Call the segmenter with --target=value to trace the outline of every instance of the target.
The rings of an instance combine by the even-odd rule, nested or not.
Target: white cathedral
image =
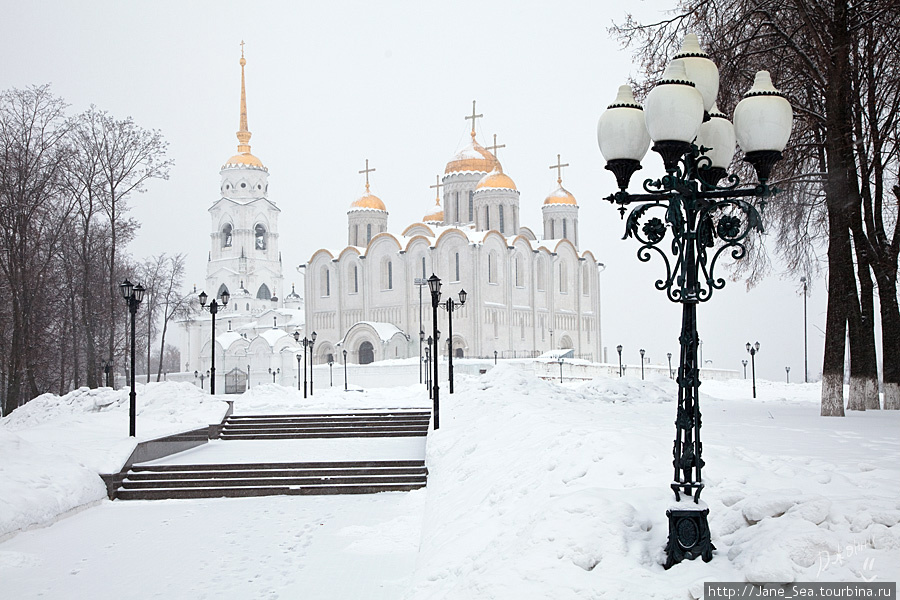
[[[442,301],[464,289],[468,295],[465,305],[454,310],[451,346],[454,357],[533,357],[552,349],[569,349],[575,357],[601,361],[599,266],[591,251],[579,251],[577,202],[563,186],[558,170],[558,188],[542,202],[543,226],[539,236],[520,224],[520,192],[495,155],[476,141],[474,102],[470,143],[449,161],[437,189],[443,191],[443,211],[440,194],[421,222],[412,223],[396,235],[389,232],[387,205],[370,191],[368,160],[366,164],[366,193],[349,206],[347,246],[336,250],[319,249],[297,270],[304,275],[303,298],[294,291],[282,298],[283,273],[278,241],[278,206],[268,198],[268,169],[250,151],[244,76],[245,61],[242,55],[239,151],[221,167],[220,197],[209,209],[212,223],[211,246],[207,267],[206,292],[219,298],[227,289],[232,299],[217,315],[216,356],[217,386],[224,382],[224,391],[242,391],[248,375],[251,382],[276,381],[287,384],[300,348],[291,334],[299,330],[301,338],[316,332],[312,363],[343,362],[365,364],[376,361],[420,356],[420,331],[427,338],[432,333],[430,292],[415,283],[435,274],[442,280]],[[210,365],[210,315],[201,313],[183,323],[185,335],[181,347],[184,369],[203,375]],[[447,352],[448,313],[438,309],[441,355]]]

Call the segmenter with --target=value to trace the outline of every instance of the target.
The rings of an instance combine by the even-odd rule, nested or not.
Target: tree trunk
[[[859,283],[859,310],[854,306],[849,307],[848,317],[850,348],[850,389],[847,409],[865,411],[868,407],[879,408],[879,400],[877,358],[875,347],[874,302],[874,285],[872,279],[868,251],[868,242],[864,233],[861,213],[858,201],[853,201],[854,208],[850,214],[853,242],[857,263],[857,276]],[[848,183],[855,188],[856,178],[848,174]],[[850,198],[857,196],[853,189]]]
[[[898,304],[896,282],[896,263],[893,277],[884,276],[878,278],[881,321],[882,319],[882,344],[884,395],[884,408],[890,410],[900,410],[900,308]]]

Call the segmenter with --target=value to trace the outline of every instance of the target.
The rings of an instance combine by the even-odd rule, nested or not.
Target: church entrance
[[[234,368],[225,375],[225,394],[240,394],[246,392],[247,378],[247,374],[238,368]]]
[[[361,343],[358,351],[359,357],[359,364],[369,364],[374,362],[374,347],[370,342],[366,341]]]

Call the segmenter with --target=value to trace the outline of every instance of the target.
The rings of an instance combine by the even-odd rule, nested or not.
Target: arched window
[[[222,247],[232,247],[233,232],[233,228],[230,223],[226,223],[222,229]]]
[[[562,221],[563,229],[562,237],[567,239],[567,219],[563,219]]]
[[[455,277],[454,281],[460,281],[460,257],[459,252],[455,253]]]
[[[271,293],[269,289],[266,284],[262,284],[259,288],[256,297],[262,300],[271,300]]]
[[[504,208],[501,204],[498,208],[499,212],[499,229],[501,233],[505,233],[504,224],[505,224],[504,217]]]
[[[460,209],[459,196],[459,192],[456,192],[455,197],[455,206],[456,220],[455,222],[459,223],[460,221]]]
[[[489,253],[487,258],[488,260],[487,264],[488,272],[488,279],[489,283],[493,283],[494,282],[493,275],[492,262],[492,258],[493,258],[491,253]]]
[[[353,291],[351,293],[358,293],[358,269],[357,265],[353,265],[351,270],[348,273],[348,289]]]
[[[474,191],[469,191],[468,208],[468,221],[473,223],[474,219]]]
[[[425,256],[422,256],[421,261],[421,273],[422,271],[421,277],[422,279],[426,279],[426,260]]]
[[[550,239],[555,239],[555,224],[554,220],[550,219]]]
[[[359,226],[357,223],[355,226],[354,224],[353,235],[353,245],[355,246],[359,246]]]
[[[485,229],[488,230],[490,229],[490,219],[489,208],[487,205],[485,208]]]
[[[223,292],[227,292],[230,294],[227,287],[224,283],[222,284],[221,284],[216,295],[216,298],[221,298]]]
[[[388,260],[387,267],[387,289],[393,289],[393,275],[392,262]]]
[[[566,293],[567,289],[567,273],[566,264],[562,260],[559,264],[559,289],[560,293]]]
[[[267,232],[266,227],[262,224],[257,224],[255,227],[255,248],[258,250],[265,250],[267,247]]]
[[[323,266],[320,272],[321,274],[321,295],[325,297],[330,296],[330,271],[327,267]]]
[[[372,235],[372,226],[371,224],[367,224],[366,229],[367,233],[366,234],[366,244],[369,245],[367,244],[371,241]]]
[[[522,286],[521,273],[521,257],[517,255],[515,258],[514,268],[515,274],[514,272],[515,278],[515,286],[520,287]]]

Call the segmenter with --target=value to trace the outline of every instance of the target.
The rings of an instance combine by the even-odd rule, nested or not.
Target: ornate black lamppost
[[[743,368],[743,378],[746,379],[746,369],[748,362],[746,359],[742,359],[741,364],[742,362]]]
[[[201,389],[204,389],[204,380],[209,378],[210,372],[208,369],[205,373],[195,370],[194,372],[195,378],[199,378],[201,385]]]
[[[268,368],[268,372],[272,375],[273,383],[273,385],[276,381],[276,376],[281,373],[280,372],[280,368],[278,368],[274,370],[272,368]]]
[[[452,320],[455,309],[464,305],[467,297],[465,290],[461,289],[458,296],[459,300],[458,304],[452,297],[439,305],[448,312],[448,326],[449,334],[447,342],[448,348],[448,367],[449,393],[454,393],[453,351],[452,344],[453,337]],[[438,290],[440,289],[440,280],[438,280]],[[438,291],[438,300],[440,295]],[[430,285],[431,279],[428,280]],[[434,299],[433,291],[432,295]]]
[[[211,388],[210,394],[215,396],[215,353],[216,349],[215,328],[216,317],[219,307],[225,307],[230,299],[230,295],[227,290],[222,292],[220,297],[221,301],[221,305],[218,304],[215,297],[207,308],[206,301],[208,297],[204,290],[199,296],[201,308],[207,309],[211,315],[212,319],[211,356],[210,379]]]
[[[433,337],[428,335],[427,341],[427,345],[425,349],[425,355],[426,367],[425,372],[426,386],[428,389],[429,399],[432,399],[433,391],[431,385],[431,350],[433,342]]]
[[[804,382],[808,384],[808,350],[807,327],[807,279],[804,275],[800,280],[803,285],[803,295],[804,317]]]
[[[637,104],[628,85],[620,87],[616,100],[600,118],[597,137],[608,168],[616,175],[619,191],[605,198],[618,206],[623,218],[631,205],[623,237],[633,237],[641,243],[636,256],[645,263],[655,254],[662,258],[666,268],[665,278],[657,280],[654,287],[665,292],[670,300],[682,304],[681,348],[678,375],[679,392],[674,449],[674,479],[671,486],[679,506],[667,511],[669,526],[666,569],[686,558],[712,559],[707,507],[698,498],[703,488],[700,432],[697,304],[709,300],[715,290],[724,287],[726,280],[713,274],[718,258],[727,251],[728,259],[739,260],[747,254],[743,242],[754,230],[762,232],[762,220],[756,207],[744,198],[758,199],[761,205],[778,190],[767,184],[772,167],[778,161],[790,135],[792,112],[789,102],[773,87],[768,71],[757,72],[753,87],[735,109],[734,127],[714,105],[718,90],[718,69],[700,47],[695,36],[690,34],[656,86],[649,92],[643,107]],[[666,174],[659,179],[646,179],[641,194],[630,194],[627,189],[632,174],[637,170],[652,140],[664,163]],[[738,177],[726,174],[735,150],[735,137],[756,171],[759,184],[741,189]],[[718,183],[727,176],[725,185]]]
[[[301,353],[296,354],[297,364],[298,389],[299,392],[301,388],[301,380],[302,358]],[[295,331],[293,335],[295,341],[299,341],[299,332]],[[304,372],[305,375],[305,369]]]
[[[667,355],[669,369],[670,379],[674,379],[671,362],[672,357],[672,353],[670,351]]]
[[[347,370],[347,353],[348,353],[346,349],[345,349],[343,350],[342,350],[344,370],[345,387],[345,391],[349,390],[348,389]]]
[[[309,341],[309,393],[311,397],[313,394],[313,369],[314,351],[313,349],[315,341],[317,337],[317,333],[314,331],[311,335]]]
[[[496,367],[497,363],[498,351],[496,350],[493,351],[494,357],[494,363]]]
[[[333,358],[329,358],[328,364],[330,372],[330,386],[328,387],[333,387],[333,366],[334,362]]]
[[[752,387],[753,398],[756,398],[755,370],[755,356],[758,352],[760,347],[758,340],[753,346],[748,342],[746,345],[746,350],[751,356]]]
[[[422,327],[421,320],[421,286],[420,289],[420,327],[419,360],[419,367],[420,383],[424,382],[423,381],[423,373],[424,357],[423,348],[425,337],[425,332],[420,328]]]
[[[136,434],[136,399],[135,376],[135,322],[137,309],[143,298],[145,289],[141,284],[133,285],[127,278],[120,286],[120,290],[124,299],[125,299],[130,313],[131,334],[130,339],[130,361],[131,365],[130,382],[129,407],[129,435],[134,438]]]
[[[558,358],[558,362],[560,369],[560,382],[562,385],[563,381],[563,367],[564,359],[561,357]]]
[[[434,273],[428,280],[429,289],[432,297],[433,321],[433,338],[434,348],[437,349],[438,333],[437,311],[440,301],[440,295],[441,281]],[[439,388],[437,368],[438,368],[437,353],[433,351],[432,355],[434,362],[432,393],[434,420],[434,428],[436,431],[439,427]]]
[[[619,363],[619,377],[623,377],[622,355],[623,346],[621,345],[617,345],[616,349],[618,353]]]
[[[644,362],[645,350],[640,348],[639,352],[641,356],[641,377],[643,381],[644,379]]]
[[[790,384],[789,383],[789,375],[791,367],[790,366],[786,366],[785,368],[786,374],[786,383]]]

